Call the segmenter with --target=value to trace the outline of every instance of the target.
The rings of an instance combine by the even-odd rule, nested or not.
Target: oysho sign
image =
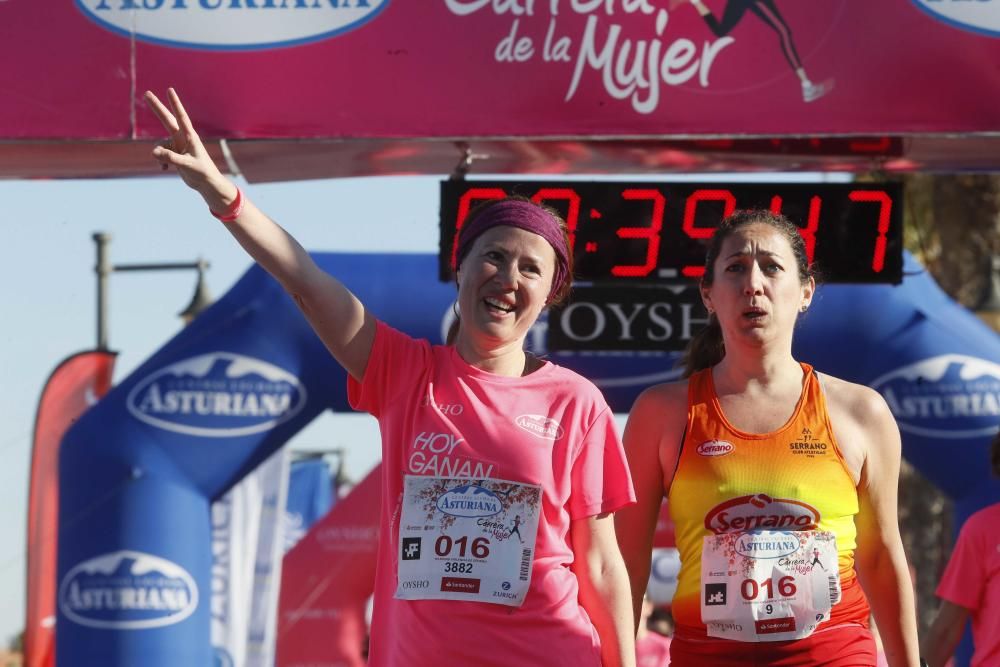
[[[139,420],[165,430],[191,435],[211,437],[230,437],[247,435],[268,430],[300,413],[306,402],[306,390],[296,376],[270,363],[250,357],[226,352],[213,352],[174,363],[141,380],[129,393],[126,404],[129,412]]]
[[[1000,364],[980,358],[955,354],[948,354],[928,358],[891,371],[875,379],[870,385],[882,394],[902,431],[935,438],[957,439],[992,435],[1000,418]]]
[[[388,5],[389,0],[76,0],[77,7],[89,18],[110,31],[145,42],[178,47],[217,50],[256,50],[291,46],[328,39],[360,27],[374,18]]]
[[[65,575],[60,586],[58,600],[60,610],[69,619],[81,625],[98,628],[133,630],[159,627],[178,623],[191,615],[198,605],[198,588],[193,578],[184,568],[164,558],[136,551],[122,550],[94,557],[78,564]]]

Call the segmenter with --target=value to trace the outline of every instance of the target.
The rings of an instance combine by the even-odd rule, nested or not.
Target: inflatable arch
[[[210,504],[323,410],[347,410],[345,373],[332,359],[279,285],[255,266],[227,294],[169,342],[89,411],[65,437],[61,447],[57,658],[59,667],[137,665],[151,667],[213,664],[210,643]],[[796,354],[821,370],[880,389],[897,416],[907,458],[957,501],[960,516],[1000,498],[1000,487],[989,478],[986,449],[1000,418],[1000,338],[969,312],[952,302],[909,257],[902,286],[824,286],[797,335]],[[344,281],[378,317],[415,336],[440,341],[451,311],[455,288],[437,281],[437,258],[432,255],[316,254],[318,264]],[[674,353],[631,354],[555,353],[550,357],[598,382],[616,412],[626,412],[639,391],[648,385],[677,377]],[[535,351],[544,352],[544,321],[528,341]]]

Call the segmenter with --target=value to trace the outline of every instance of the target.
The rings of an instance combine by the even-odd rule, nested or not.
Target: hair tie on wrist
[[[237,185],[237,192],[236,197],[230,205],[223,212],[219,213],[209,209],[211,214],[222,222],[232,222],[241,214],[244,204],[244,197],[241,190]]]

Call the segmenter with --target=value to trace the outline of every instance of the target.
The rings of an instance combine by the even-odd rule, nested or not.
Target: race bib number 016
[[[494,479],[475,481],[426,476],[406,476],[399,534],[398,586],[394,597],[401,599],[448,599],[485,602],[517,607],[523,603],[529,587],[539,518],[541,491],[539,486]]]
[[[751,642],[785,641],[808,637],[823,620],[829,619],[831,607],[839,601],[841,593],[835,535],[824,531],[756,531],[707,536],[703,544],[701,613],[709,636]]]

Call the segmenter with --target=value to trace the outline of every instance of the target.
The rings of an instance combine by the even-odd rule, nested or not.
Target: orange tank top
[[[668,496],[681,563],[672,609],[678,636],[707,637],[706,627],[701,618],[701,562],[703,539],[710,535],[736,531],[813,529],[835,533],[842,593],[840,601],[831,609],[831,617],[820,625],[820,629],[846,623],[856,623],[867,626],[870,609],[853,570],[856,541],[855,515],[859,512],[857,490],[833,434],[820,381],[810,365],[803,363],[804,387],[791,418],[777,430],[764,434],[747,433],[732,426],[723,414],[709,368],[690,376],[687,426],[676,470]]]

